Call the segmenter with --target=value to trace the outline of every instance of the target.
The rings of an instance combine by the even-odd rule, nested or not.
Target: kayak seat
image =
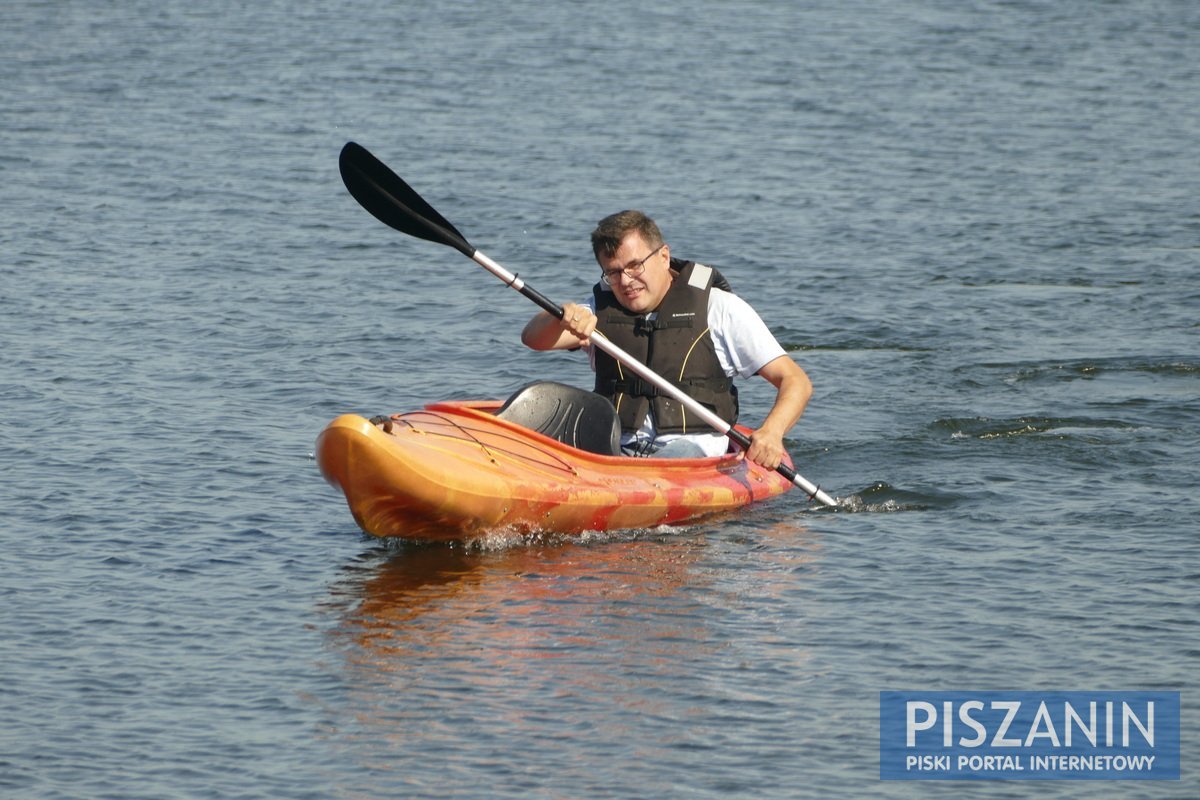
[[[533,430],[575,448],[603,455],[620,455],[620,423],[616,410],[609,400],[593,392],[556,382],[542,381],[526,384],[513,393],[496,413],[497,417]]]

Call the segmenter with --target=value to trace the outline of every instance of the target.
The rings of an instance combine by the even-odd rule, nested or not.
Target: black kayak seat
[[[604,455],[620,455],[620,422],[615,408],[609,400],[594,392],[551,381],[540,381],[527,384],[513,393],[496,413],[497,417],[533,430],[577,449]]]

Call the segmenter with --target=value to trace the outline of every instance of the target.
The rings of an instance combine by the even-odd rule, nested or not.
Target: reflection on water
[[[706,580],[704,572],[691,569],[704,549],[703,539],[683,536],[667,538],[550,545],[516,546],[497,551],[445,546],[410,546],[382,548],[367,556],[364,563],[348,569],[348,577],[334,590],[348,605],[337,635],[372,659],[387,656],[394,667],[403,666],[405,656],[441,659],[452,655],[450,647],[462,645],[507,661],[517,657],[551,658],[567,656],[576,648],[605,640],[620,647],[655,645],[691,637],[683,629],[697,621],[671,614],[672,600],[684,587],[701,588]],[[647,636],[640,602],[653,602],[659,613],[658,636]],[[638,623],[636,636],[623,626],[632,619]]]
[[[820,548],[795,524],[783,523],[737,535],[733,525],[579,542],[525,543],[499,550],[440,546],[378,547],[347,568],[331,599],[339,620],[330,635],[351,700],[334,738],[348,744],[363,769],[380,769],[392,759],[435,758],[450,773],[466,739],[476,753],[518,751],[555,769],[580,769],[581,745],[597,759],[604,754],[660,760],[700,747],[733,747],[775,737],[797,719],[789,709],[797,679],[809,668],[803,618],[781,612],[812,571]],[[759,607],[752,632],[745,628],[746,607]],[[611,764],[602,771],[614,778]]]

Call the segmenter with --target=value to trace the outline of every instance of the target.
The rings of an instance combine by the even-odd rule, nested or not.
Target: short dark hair
[[[660,231],[654,220],[639,210],[624,210],[608,216],[601,220],[591,235],[593,251],[598,259],[601,255],[611,257],[620,247],[623,240],[632,232],[637,232],[650,247],[661,247],[664,242]]]

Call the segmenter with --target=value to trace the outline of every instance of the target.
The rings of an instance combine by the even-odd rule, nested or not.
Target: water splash
[[[887,513],[929,510],[937,506],[947,504],[944,500],[930,493],[915,492],[898,489],[885,482],[877,482],[859,492],[841,499],[838,511],[849,513],[871,512],[878,513]]]

